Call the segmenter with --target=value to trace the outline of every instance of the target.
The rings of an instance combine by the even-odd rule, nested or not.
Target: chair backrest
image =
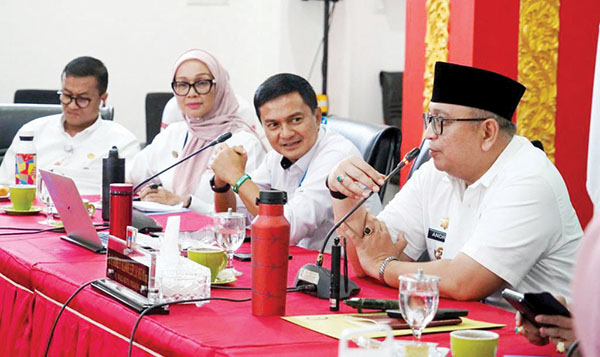
[[[42,104],[60,104],[59,97],[56,90],[50,90],[28,89],[20,89],[15,92],[14,99],[14,103],[19,103]]]
[[[355,144],[365,161],[379,172],[384,173],[388,173],[396,166],[399,161],[401,138],[401,132],[399,128],[390,126],[373,124],[335,117],[328,117],[326,126],[342,135]],[[379,194],[382,200],[385,192],[385,187],[383,187]]]
[[[169,92],[155,92],[153,93],[147,93],[145,101],[146,123],[146,145],[150,144],[155,136],[160,132],[163,111],[166,104],[173,96],[173,93]]]
[[[62,113],[62,105],[46,104],[0,104],[0,129],[3,133],[0,137],[0,163],[18,130],[26,123],[34,119],[42,117]],[[104,107],[99,111],[103,120],[112,120],[114,115],[114,107]]]
[[[420,146],[420,150],[419,154],[415,160],[413,162],[408,175],[407,180],[412,176],[412,175],[419,167],[430,159],[429,148],[429,143],[430,141],[426,139],[423,139]]]
[[[382,103],[383,107],[384,123],[391,126],[395,126],[401,129],[402,105],[402,88],[403,72],[391,72],[381,71],[379,77],[382,94]]]

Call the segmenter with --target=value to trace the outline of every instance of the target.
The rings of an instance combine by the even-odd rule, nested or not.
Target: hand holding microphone
[[[329,175],[328,180],[328,185],[330,189],[357,200],[361,198],[366,198],[371,193],[363,188],[366,188],[375,193],[379,192],[380,188],[385,182],[386,176],[378,172],[361,158],[356,156],[352,156],[340,162]]]

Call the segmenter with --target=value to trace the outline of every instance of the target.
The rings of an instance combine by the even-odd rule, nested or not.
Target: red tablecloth
[[[105,257],[59,239],[57,233],[46,233],[38,235],[0,236],[0,355],[27,355],[38,356],[43,353],[52,323],[62,303],[83,283],[103,277],[105,272]],[[251,315],[251,302],[238,303],[213,301],[199,308],[193,305],[171,306],[169,315],[144,317],[136,333],[134,355],[215,355],[220,356],[281,355],[304,356],[308,354],[333,355],[337,353],[337,340],[287,322],[277,317],[258,318]],[[69,305],[70,309],[62,316],[53,338],[50,356],[99,355],[125,356],[128,340],[137,314],[110,298],[88,287],[81,292]],[[514,334],[514,314],[476,302],[459,302],[442,299],[439,306],[468,309],[470,318],[507,324],[505,328],[496,330],[500,335],[498,355],[510,354],[549,355],[554,352],[551,346],[539,347],[528,344],[523,337]],[[328,314],[328,302],[302,293],[288,293],[286,315]],[[360,297],[397,299],[397,289],[387,288],[370,279],[354,279],[361,288]],[[292,286],[295,274],[302,265],[315,262],[316,253],[292,246],[293,257],[289,266],[288,286]],[[24,217],[10,217],[0,213],[0,226],[35,226],[42,216]],[[244,273],[232,286],[249,287],[251,282],[250,263],[235,261],[236,268]],[[208,218],[187,212],[182,218],[182,225],[192,226],[207,224]],[[250,291],[232,291],[213,289],[210,295],[237,298],[251,297]],[[423,335],[423,340],[436,342],[449,348],[449,333]],[[355,312],[343,304],[340,313]],[[239,252],[249,251],[249,245],[244,245]],[[159,219],[163,225],[167,219]]]

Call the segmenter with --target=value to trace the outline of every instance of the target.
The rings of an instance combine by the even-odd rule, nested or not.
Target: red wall
[[[560,8],[560,23],[558,61],[558,86],[557,99],[555,153],[556,165],[565,180],[574,206],[582,225],[587,224],[592,214],[592,206],[585,188],[587,157],[587,147],[596,45],[600,20],[600,0],[562,0]],[[449,28],[449,61],[492,70],[517,79],[519,12],[520,1],[516,0],[498,1],[451,0]],[[403,89],[402,152],[406,152],[420,143],[423,131],[421,118],[424,82],[426,14],[425,1],[407,1],[406,58]],[[405,182],[406,172],[402,177]]]

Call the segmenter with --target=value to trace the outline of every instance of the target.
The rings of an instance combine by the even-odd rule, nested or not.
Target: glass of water
[[[439,289],[438,287],[439,277],[430,275],[424,275],[420,268],[416,274],[404,274],[399,276],[399,305],[403,317],[412,330],[414,338],[420,340],[422,332],[435,315],[437,311],[439,299]]]
[[[46,214],[46,219],[37,223],[53,226],[56,226],[58,222],[53,218],[54,212],[54,205],[52,199],[44,182],[41,176],[37,176],[37,191],[38,199],[43,202],[45,206],[44,210],[45,216]]]
[[[233,265],[233,254],[242,244],[244,240],[246,231],[246,218],[244,213],[236,212],[232,212],[230,210],[227,212],[215,213],[213,217],[213,228],[217,244],[226,251],[228,259],[227,263],[226,270],[230,269],[234,276],[239,276],[243,274],[236,270]]]

